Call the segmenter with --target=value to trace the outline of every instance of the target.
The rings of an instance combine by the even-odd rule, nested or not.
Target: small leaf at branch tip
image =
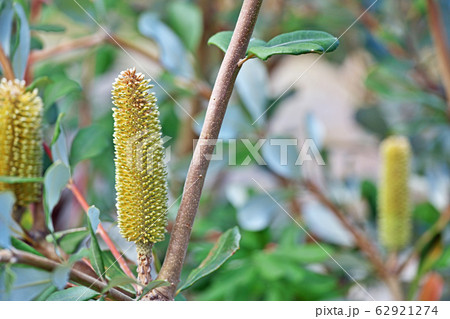
[[[250,42],[247,51],[248,57],[255,56],[262,60],[266,60],[273,55],[298,55],[312,53],[316,53],[321,54],[334,51],[339,46],[339,39],[323,31],[302,30],[281,34],[266,42],[262,40],[253,38]],[[208,41],[208,45],[215,45],[224,52],[226,52],[232,37],[232,31],[223,31],[212,36]],[[247,60],[244,59],[241,64]]]

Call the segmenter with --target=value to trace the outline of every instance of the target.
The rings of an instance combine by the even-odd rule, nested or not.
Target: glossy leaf
[[[268,42],[260,41],[254,41],[253,45],[248,47],[247,54],[251,55],[252,54],[263,60],[265,60],[274,55],[286,54],[291,55],[297,55],[311,53],[322,53],[334,51],[337,47],[339,43],[337,38],[325,32],[319,31],[295,31],[288,33],[282,34],[275,37]]]
[[[239,242],[241,237],[238,227],[233,228],[228,230],[222,234],[216,243],[207,256],[198,267],[191,272],[184,283],[179,288],[179,292],[188,288],[194,284],[195,282],[204,277],[215,271],[239,249]]]
[[[58,290],[55,286],[49,286],[43,291],[35,298],[34,297],[33,301],[43,301],[47,300],[48,297],[49,299],[49,296]]]
[[[46,86],[44,93],[43,102],[44,100],[44,107],[46,111],[51,105],[70,94],[81,91],[80,85],[76,82],[63,76],[57,76],[52,79],[52,83]]]
[[[208,43],[208,45],[214,45],[224,52],[226,52],[231,41],[232,36],[233,32],[231,31],[224,31],[217,33],[209,38]]]
[[[252,39],[249,44],[247,51],[247,55],[253,55],[263,60],[267,60],[270,56],[283,54],[286,55],[296,55],[312,53],[322,53],[334,51],[338,47],[339,43],[337,38],[325,32],[319,31],[296,31],[279,35],[267,42],[257,39]],[[226,52],[232,37],[232,31],[224,31],[214,35],[209,39],[208,43],[219,47],[222,51]]]
[[[92,158],[101,154],[108,146],[110,138],[102,127],[98,125],[94,125],[82,129],[78,132],[72,143],[70,154],[70,162],[73,168],[78,162],[83,160]]]
[[[64,290],[58,291],[50,295],[47,299],[49,301],[84,301],[89,300],[101,294],[93,290],[86,287],[80,286],[76,286],[78,287],[72,287]]]
[[[11,242],[13,247],[19,250],[20,250],[34,254],[39,256],[43,256],[42,254],[35,249],[17,238],[13,237],[11,237]]]
[[[76,231],[65,234],[60,238],[58,238],[58,233],[55,233],[55,235],[58,239],[59,246],[67,253],[70,254],[74,253],[80,246],[84,239],[88,236],[89,232],[86,230],[78,230],[80,231]]]

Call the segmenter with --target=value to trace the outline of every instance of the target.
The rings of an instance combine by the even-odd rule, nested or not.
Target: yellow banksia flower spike
[[[122,72],[113,84],[112,96],[113,100],[114,133],[117,201],[118,224],[123,237],[136,243],[140,264],[139,273],[140,280],[145,284],[150,280],[151,246],[155,243],[163,240],[167,221],[167,177],[164,159],[164,150],[161,135],[161,127],[159,119],[159,113],[154,94],[147,91],[152,87],[141,73],[137,73],[135,69],[129,69]]]
[[[0,176],[24,177],[27,178],[40,177],[42,172],[42,143],[43,139],[41,126],[43,113],[43,103],[37,93],[36,89],[31,92],[26,91],[25,82],[17,80],[13,81],[2,79],[0,83]],[[41,193],[41,185],[35,182],[10,184],[0,182],[0,191],[10,190],[15,194],[17,206],[25,206],[39,200]]]
[[[390,251],[397,251],[405,247],[410,240],[412,228],[411,221],[410,200],[408,182],[409,182],[411,151],[409,142],[406,137],[398,136],[386,138],[382,143],[380,148],[382,160],[381,181],[379,188],[378,203],[378,217],[379,228],[378,233],[382,244]]]

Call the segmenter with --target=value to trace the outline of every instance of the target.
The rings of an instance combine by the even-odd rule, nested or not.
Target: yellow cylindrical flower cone
[[[411,150],[409,142],[406,137],[397,136],[387,138],[382,142],[380,150],[382,159],[381,182],[379,186],[378,205],[378,231],[381,242],[389,251],[397,251],[406,246],[410,239],[412,226],[411,221],[410,200],[408,183],[409,182]]]
[[[43,112],[43,105],[36,89],[31,92],[26,92],[25,82],[17,80],[13,81],[9,81],[2,79],[0,83],[0,176],[27,177],[40,177],[42,172],[42,158],[43,154],[42,147],[42,131],[41,127]],[[39,200],[41,193],[41,185],[35,182],[10,184],[0,182],[0,191],[9,190],[13,192],[16,197],[16,205],[25,206],[31,203]]]
[[[163,143],[161,137],[161,127],[159,119],[159,113],[154,94],[147,91],[152,87],[141,73],[136,73],[136,69],[130,69],[122,72],[113,84],[112,96],[115,107],[113,110],[116,177],[116,184],[118,221],[121,233],[127,240],[136,242],[138,249],[163,240],[167,221],[167,185]]]

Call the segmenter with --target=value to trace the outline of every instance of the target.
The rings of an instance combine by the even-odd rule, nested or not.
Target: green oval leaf
[[[181,285],[178,291],[179,292],[188,288],[194,284],[195,282],[204,277],[215,271],[239,249],[239,243],[241,236],[238,227],[233,228],[228,230],[222,234],[214,246],[210,251],[208,255],[197,268],[192,271],[189,275],[185,283]]]
[[[86,287],[80,286],[76,287],[72,287],[61,291],[58,291],[50,295],[47,299],[49,301],[85,301],[93,298],[99,295],[99,293],[93,290]]]
[[[208,41],[208,45],[214,45],[224,52],[226,52],[232,37],[233,32],[231,31],[224,31],[217,33],[211,37],[210,37]]]
[[[282,34],[275,37],[266,43],[263,41],[254,42],[252,46],[249,46],[247,53],[252,54],[263,60],[266,60],[273,55],[287,54],[290,55],[297,55],[311,53],[322,53],[334,51],[338,47],[339,43],[337,38],[325,32],[319,31],[296,31],[288,33]]]
[[[110,140],[107,134],[103,128],[99,125],[94,125],[89,127],[83,128],[78,132],[72,143],[70,154],[70,162],[73,168],[78,162],[83,160],[92,158],[101,154],[108,146]]]
[[[252,39],[249,44],[247,51],[248,56],[254,55],[260,59],[265,60],[274,55],[279,55],[283,54],[288,55],[296,55],[312,53],[322,53],[334,51],[338,47],[339,43],[337,38],[323,31],[302,30],[279,35],[275,37],[268,42],[258,39]],[[208,43],[216,46],[226,53],[226,51],[232,38],[232,31],[224,31],[216,34],[209,39]]]
[[[14,248],[40,256],[44,257],[43,256],[43,255],[34,248],[15,237],[11,237],[11,243]],[[1,230],[0,233],[2,233]]]

